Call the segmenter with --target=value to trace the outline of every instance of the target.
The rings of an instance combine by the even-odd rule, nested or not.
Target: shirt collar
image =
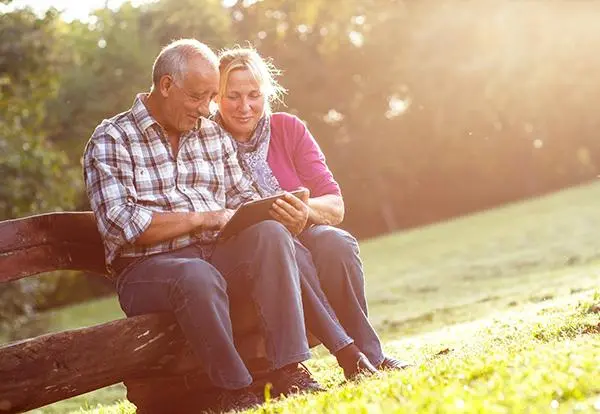
[[[147,93],[141,93],[136,95],[131,111],[134,120],[140,130],[144,132],[154,124],[159,125],[155,119],[149,112],[144,102],[149,94]]]

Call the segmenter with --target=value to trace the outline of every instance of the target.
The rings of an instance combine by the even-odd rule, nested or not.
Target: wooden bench
[[[5,345],[0,348],[0,414],[26,411],[117,383],[124,382],[127,388],[127,398],[136,405],[138,413],[179,413],[196,412],[211,405],[210,384],[201,366],[190,350],[171,314],[152,314],[117,320],[95,326],[49,334]],[[0,222],[0,284],[45,272],[65,269],[86,271],[101,275],[106,275],[102,243],[91,212],[66,212],[46,214]],[[264,372],[266,366],[264,341],[259,332],[256,314],[252,303],[232,303],[231,315],[239,351],[251,371],[257,376]],[[311,337],[311,347],[319,343]]]

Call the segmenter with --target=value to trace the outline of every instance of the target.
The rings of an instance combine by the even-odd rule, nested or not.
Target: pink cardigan
[[[296,189],[301,186],[309,188],[311,197],[316,197],[328,194],[342,195],[339,187],[326,163],[325,157],[316,141],[302,121],[294,115],[279,112],[271,115],[271,132],[269,148],[267,159],[270,168],[284,190],[288,191]]]

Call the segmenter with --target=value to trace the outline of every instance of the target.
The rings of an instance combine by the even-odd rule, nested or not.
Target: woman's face
[[[219,96],[218,100],[219,110],[223,120],[225,127],[237,141],[246,141],[250,139],[261,117],[263,116],[265,108],[265,98],[262,92],[259,84],[255,79],[250,71],[246,69],[235,69],[229,73],[229,77],[227,82],[224,96]]]

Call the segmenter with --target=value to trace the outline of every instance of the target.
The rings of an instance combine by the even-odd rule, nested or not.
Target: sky
[[[67,21],[71,21],[75,19],[86,20],[88,15],[92,10],[105,7],[105,5],[111,8],[116,8],[125,1],[123,0],[14,0],[11,5],[11,7],[31,6],[35,11],[43,12],[51,6],[53,6],[59,10],[63,11],[63,18]],[[134,0],[131,2],[135,5],[150,1],[148,0]]]

